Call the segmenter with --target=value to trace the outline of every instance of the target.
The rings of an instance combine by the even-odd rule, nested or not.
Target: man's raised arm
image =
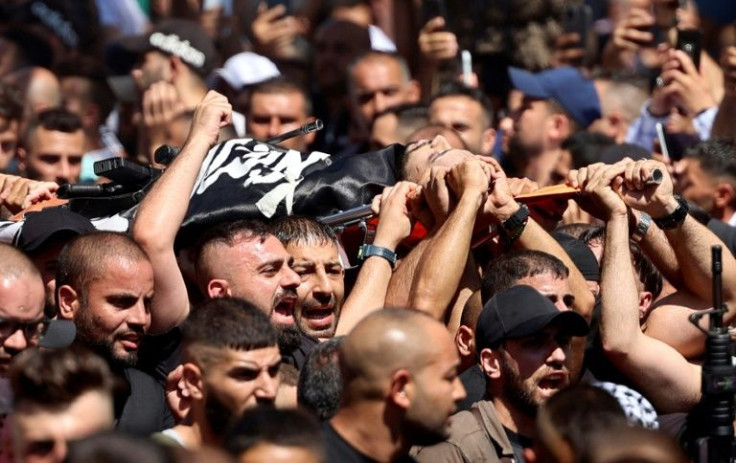
[[[687,214],[679,225],[664,229],[664,233],[672,248],[677,260],[684,288],[705,303],[697,307],[677,306],[677,304],[654,309],[650,317],[657,317],[656,321],[648,322],[647,334],[664,340],[686,355],[695,355],[704,353],[704,337],[700,331],[694,329],[686,319],[690,310],[711,306],[713,301],[711,278],[711,248],[715,245],[723,245],[720,239],[709,229]],[[664,164],[649,160],[629,164],[626,173],[627,182],[631,190],[636,191],[623,197],[631,207],[640,209],[656,218],[675,213],[681,206],[672,193],[670,183],[656,187],[644,185],[641,179],[649,175],[654,168],[666,172]],[[736,318],[736,259],[728,252],[723,254],[722,268],[723,290],[723,301],[727,306],[728,310],[724,317],[724,323],[729,324]],[[701,320],[701,326],[707,329],[709,321],[707,316]],[[673,335],[679,335],[681,339],[672,339]]]
[[[613,187],[620,189],[626,166],[621,163],[588,171],[588,178],[584,180],[585,191],[598,203],[600,209],[606,211],[606,237],[601,278],[601,292],[602,314],[600,329],[601,342],[605,352],[616,366],[633,381],[661,413],[689,411],[700,399],[700,368],[691,364],[677,351],[665,343],[643,334],[639,325],[638,290],[629,245],[629,228],[627,206]]]
[[[152,303],[152,333],[163,333],[176,326],[187,317],[189,310],[189,301],[186,286],[174,252],[174,242],[189,205],[189,199],[202,163],[209,150],[217,141],[220,128],[230,123],[232,110],[231,106],[223,95],[210,91],[195,109],[191,131],[184,146],[141,203],[132,230],[132,236],[142,247],[151,261],[154,271],[154,295]]]

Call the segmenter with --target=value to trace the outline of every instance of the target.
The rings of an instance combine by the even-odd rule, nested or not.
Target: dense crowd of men
[[[709,382],[715,335],[730,359],[736,309],[736,7],[718,0],[527,0],[462,2],[370,0],[268,1],[12,0],[0,8],[0,462],[298,462],[676,462],[733,460],[733,381]],[[721,247],[717,286],[711,263]],[[728,380],[736,371],[724,363],[718,373]],[[717,400],[729,413],[713,413]]]

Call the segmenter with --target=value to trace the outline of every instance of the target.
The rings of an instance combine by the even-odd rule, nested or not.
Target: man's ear
[[[169,55],[167,61],[168,67],[168,71],[170,79],[167,82],[172,83],[184,72],[184,68],[187,65],[182,61],[180,57],[175,55]]]
[[[496,136],[496,132],[493,128],[489,128],[484,130],[482,134],[481,149],[482,152],[480,154],[488,156],[492,155],[493,148],[495,144]]]
[[[474,340],[474,335],[473,330],[469,327],[465,325],[460,325],[456,333],[455,338],[455,343],[461,356],[466,357],[474,355],[475,351]]]
[[[396,404],[399,407],[405,410],[409,408],[413,394],[413,385],[411,379],[411,374],[405,369],[400,369],[394,373],[391,379],[389,394],[392,402]]]
[[[606,134],[615,140],[626,135],[626,127],[625,118],[621,112],[616,109],[605,116],[608,121],[608,125],[610,128]]]
[[[202,400],[204,397],[204,388],[203,373],[199,367],[193,363],[188,362],[183,364],[182,376],[178,386],[183,397],[187,397],[191,400]]]
[[[213,279],[208,282],[207,287],[207,294],[209,298],[228,297],[232,297],[232,292],[228,281],[223,279]]]
[[[57,292],[56,296],[59,309],[59,315],[62,319],[69,320],[73,320],[76,313],[81,305],[80,297],[77,291],[67,284],[57,288]]]
[[[191,398],[189,390],[186,387],[185,381],[183,377],[184,365],[180,365],[171,371],[167,377],[165,388],[165,394],[167,403],[176,421],[180,422],[186,419],[191,409]]]
[[[653,301],[653,294],[648,291],[639,291],[639,316],[640,320],[644,320],[648,317]]]
[[[496,350],[492,350],[489,348],[485,348],[479,354],[481,369],[488,378],[497,379],[501,377],[501,371],[499,355],[501,355],[500,351]]]
[[[571,134],[571,123],[567,116],[559,113],[556,113],[549,116],[549,138],[559,143]]]
[[[407,103],[419,103],[421,96],[421,86],[417,80],[411,79],[408,84]]]
[[[101,113],[99,105],[96,103],[89,103],[85,105],[84,111],[82,116],[82,120],[84,127],[89,127],[95,125],[100,125],[105,122],[100,120]]]
[[[716,185],[715,205],[720,209],[724,209],[731,206],[733,204],[735,195],[734,192],[734,187],[727,183],[723,182]]]

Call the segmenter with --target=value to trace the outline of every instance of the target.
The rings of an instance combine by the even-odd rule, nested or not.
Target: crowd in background
[[[736,4],[721,0],[5,0],[0,7],[0,462],[477,462],[700,462],[707,453],[698,440],[723,433],[707,451],[732,460],[733,415],[713,413],[713,403],[735,406],[729,383],[701,389],[711,317],[724,323],[710,334],[736,339],[736,109]],[[310,200],[320,210],[339,209],[325,191],[337,183],[370,209],[363,221],[340,221],[298,212]],[[212,205],[205,225],[185,230],[201,195]],[[713,246],[720,246],[722,291],[712,285]],[[130,167],[124,176],[98,167],[123,158]],[[221,196],[210,187],[228,177],[239,189]],[[323,129],[279,138],[319,119]],[[261,198],[238,195],[266,187]]]

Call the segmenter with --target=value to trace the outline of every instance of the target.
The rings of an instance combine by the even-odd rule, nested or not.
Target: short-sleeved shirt
[[[325,438],[326,455],[327,453],[326,463],[378,463],[376,460],[360,452],[338,434],[328,421],[322,424]],[[397,463],[417,463],[410,455],[406,455],[395,461]]]

